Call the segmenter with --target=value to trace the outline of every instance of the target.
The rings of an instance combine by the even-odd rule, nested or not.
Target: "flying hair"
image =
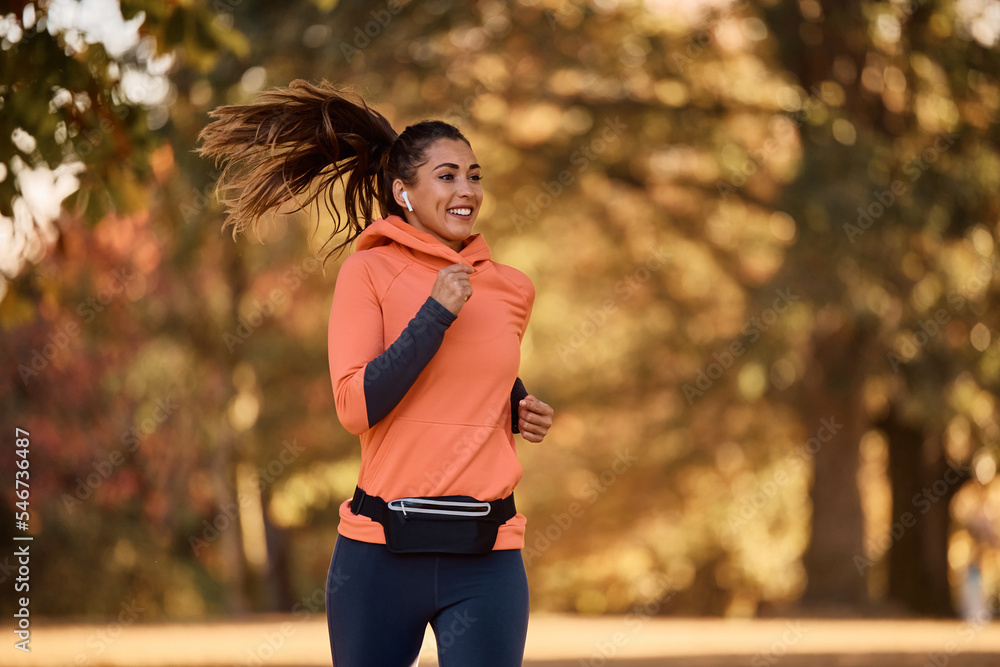
[[[384,116],[369,107],[359,96],[324,81],[316,85],[297,79],[288,86],[263,93],[252,104],[219,106],[210,114],[213,120],[200,131],[198,154],[212,159],[222,170],[216,186],[219,198],[227,209],[223,229],[232,226],[234,238],[251,230],[260,238],[260,218],[292,201],[293,206],[284,212],[304,210],[320,197],[334,222],[334,228],[324,247],[332,243],[339,234],[346,232],[345,238],[328,252],[327,259],[350,245],[372,221],[392,214],[403,216],[403,210],[392,196],[392,184],[397,177],[410,186],[414,181],[417,169],[426,162],[427,149],[438,139],[457,139],[470,143],[456,127],[440,121],[425,121],[409,126],[398,136]],[[343,211],[339,209],[335,186],[339,182],[344,185]]]

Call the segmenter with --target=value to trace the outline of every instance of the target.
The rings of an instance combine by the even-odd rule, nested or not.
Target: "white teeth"
[[[471,208],[455,208],[451,209],[448,209],[448,212],[457,215],[471,215]]]

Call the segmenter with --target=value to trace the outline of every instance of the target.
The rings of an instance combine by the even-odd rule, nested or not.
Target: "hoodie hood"
[[[403,247],[420,263],[436,270],[458,263],[466,264],[478,270],[477,264],[491,260],[490,250],[481,234],[470,235],[465,241],[460,253],[455,251],[430,234],[414,227],[398,216],[392,215],[370,224],[357,238],[356,250],[360,251],[395,243]]]

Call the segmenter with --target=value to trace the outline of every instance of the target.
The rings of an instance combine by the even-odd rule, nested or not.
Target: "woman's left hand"
[[[552,407],[529,394],[519,402],[518,411],[518,428],[523,438],[530,442],[537,443],[542,441],[551,426],[554,412]]]

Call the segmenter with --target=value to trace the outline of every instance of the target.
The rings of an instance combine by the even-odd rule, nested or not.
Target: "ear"
[[[392,186],[393,197],[397,204],[405,211],[407,208],[402,196],[402,192],[408,188],[401,179],[394,179]]]

